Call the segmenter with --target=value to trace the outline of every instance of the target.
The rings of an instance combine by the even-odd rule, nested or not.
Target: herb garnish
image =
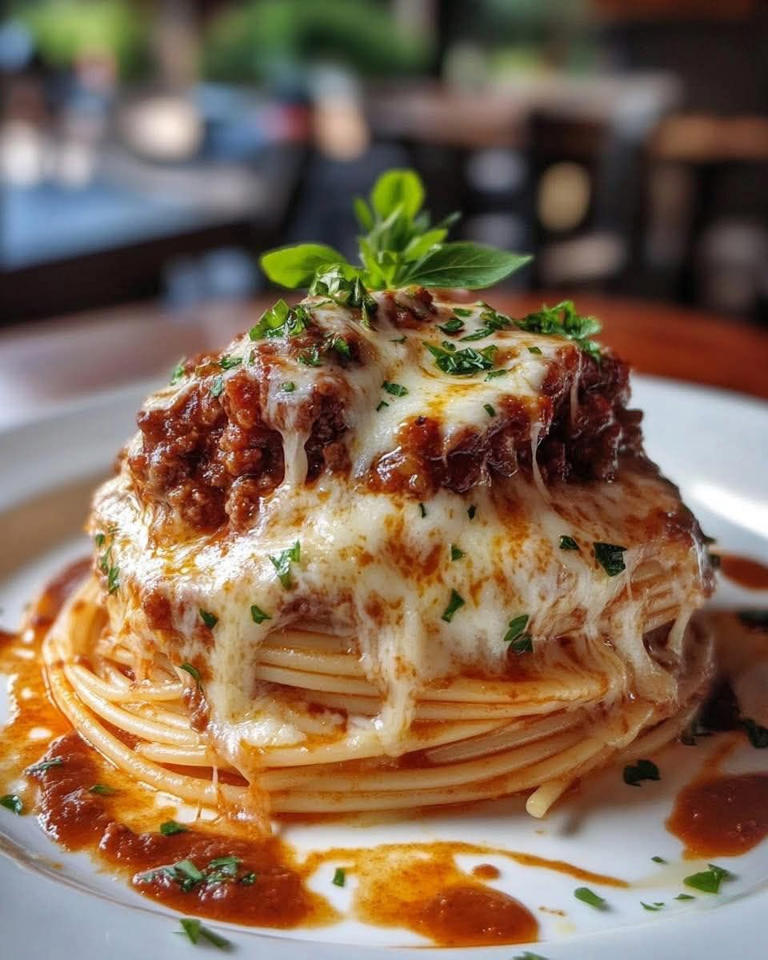
[[[291,572],[291,563],[300,561],[300,542],[296,541],[290,548],[287,548],[275,557],[270,555],[269,558],[283,587],[287,589],[291,587],[293,582]]]
[[[542,354],[542,350],[537,346],[530,346],[527,348],[529,353],[535,355],[540,355]]]
[[[259,624],[265,621],[272,619],[271,616],[264,611],[257,605],[253,604],[250,609],[251,618],[255,624]]]
[[[186,376],[185,363],[186,365],[186,358],[181,358],[171,372],[170,385],[174,385]]]
[[[397,397],[402,397],[408,395],[408,390],[405,386],[387,381],[382,382],[382,388],[391,395]]]
[[[524,953],[515,955],[512,960],[548,960],[544,956],[530,952],[531,951],[525,951]]]
[[[23,801],[17,794],[6,794],[0,797],[0,806],[4,807],[10,811],[17,815],[21,815],[23,811]]]
[[[64,757],[55,757],[49,760],[41,761],[26,768],[25,773],[28,775],[33,775],[44,772],[54,767],[61,766],[64,762]]]
[[[311,314],[307,309],[301,306],[289,307],[285,300],[281,299],[270,308],[264,312],[256,325],[249,330],[249,338],[253,341],[268,338],[297,336],[307,330],[312,322]]]
[[[703,892],[715,894],[719,893],[720,887],[723,881],[734,879],[734,875],[727,870],[714,864],[709,863],[708,870],[697,873],[684,878],[683,883],[688,886]]]
[[[530,633],[524,632],[529,621],[529,617],[526,613],[509,620],[508,629],[503,639],[504,642],[509,644],[512,651],[519,655],[523,653],[532,652],[533,648],[532,638]]]
[[[647,911],[656,912],[664,908],[664,902],[645,903],[641,901],[642,907]]]
[[[600,344],[588,338],[601,331],[601,323],[594,317],[580,315],[576,312],[573,301],[565,300],[552,307],[543,306],[540,311],[529,314],[522,319],[516,321],[516,325],[525,331],[542,334],[554,334],[573,341],[581,350],[596,359],[600,360]]]
[[[383,408],[387,408],[391,405],[389,403],[383,400],[381,401],[380,401],[376,408],[376,412],[380,412]]]
[[[294,392],[296,388],[296,384],[292,381],[286,381],[281,386],[282,391],[288,393]]]
[[[442,347],[426,342],[426,347],[435,359],[436,366],[445,373],[457,376],[467,376],[485,370],[490,370],[494,364],[494,357],[498,348],[493,344],[478,351],[472,348],[457,350],[453,344],[448,343]]]
[[[485,403],[483,406],[485,410],[489,417],[495,417],[496,413],[495,408],[489,403]]]
[[[574,897],[579,900],[597,909],[606,910],[607,906],[605,899],[593,892],[590,888],[584,887],[578,887],[574,892]]]
[[[674,899],[678,901],[688,901],[697,899],[693,896],[685,893],[679,893]]]
[[[460,559],[464,557],[465,553],[455,544],[451,544],[450,549],[450,553],[451,561],[455,561]]]
[[[448,623],[452,621],[454,615],[459,609],[465,605],[464,599],[459,595],[455,589],[452,588],[448,604],[441,616],[442,620]]]
[[[758,749],[763,749],[768,748],[768,728],[757,724],[754,720],[747,718],[740,719],[740,724],[744,729],[752,746]]]
[[[221,369],[224,370],[229,370],[242,364],[242,357],[235,357],[225,354],[220,357],[218,362]]]
[[[321,366],[323,361],[320,348],[316,345],[314,345],[309,348],[301,352],[298,356],[298,361],[305,366],[316,367]]]
[[[100,783],[96,783],[89,788],[89,792],[96,795],[105,796],[110,796],[118,792],[116,789],[108,785]]]
[[[511,318],[487,306],[480,316],[483,325],[473,332],[460,338],[462,342],[468,342],[483,339],[499,330],[507,328],[513,323]]]
[[[336,886],[341,887],[345,887],[346,873],[343,868],[336,868],[333,876],[332,883]]]
[[[358,238],[359,255],[362,266],[351,265],[340,253],[325,245],[306,244],[270,251],[261,258],[261,265],[268,277],[276,283],[291,288],[310,286],[310,292],[336,298],[346,293],[342,285],[357,282],[369,289],[389,289],[412,285],[477,289],[497,283],[531,259],[471,242],[445,242],[448,230],[457,217],[453,216],[433,226],[428,213],[423,210],[424,186],[415,171],[394,169],[382,174],[373,186],[368,202],[358,197],[354,203],[355,214],[365,234]],[[332,272],[338,283],[329,283],[326,278]]]
[[[467,510],[467,514],[470,520],[474,519],[477,511],[477,507],[475,505],[471,505]]]
[[[455,316],[450,318],[443,324],[438,324],[438,330],[439,329],[446,334],[453,334],[461,331],[464,327],[464,321]]]
[[[171,836],[189,831],[187,827],[173,820],[170,820],[162,822],[159,829],[162,836]]]
[[[110,527],[108,531],[108,536],[103,533],[96,534],[94,538],[94,542],[99,549],[104,548],[103,553],[99,557],[97,563],[98,568],[107,578],[107,586],[108,594],[112,595],[118,590],[120,585],[119,578],[119,567],[114,564],[112,554],[114,539],[115,528]]]
[[[424,504],[420,502],[419,505],[419,509],[421,517],[424,518],[428,515],[427,514],[426,508]]]
[[[492,370],[487,373],[485,379],[487,381],[503,376],[504,376],[508,373],[508,369],[499,369],[497,370]]]
[[[218,398],[222,393],[224,389],[224,380],[222,375],[217,375],[213,380],[210,390],[210,395],[215,398]]]
[[[577,543],[572,537],[566,535],[560,536],[559,545],[560,549],[568,551],[578,551],[580,548]]]
[[[198,944],[201,938],[221,950],[229,950],[232,945],[230,941],[209,928],[203,925],[199,919],[193,918],[181,918],[180,923],[182,931],[193,944]]]
[[[199,614],[206,627],[213,629],[218,622],[219,618],[214,614],[201,608],[199,610]]]
[[[600,542],[595,542],[593,546],[595,558],[605,571],[609,577],[613,577],[624,571],[626,568],[623,558],[626,548],[618,545]]]
[[[633,786],[640,786],[640,781],[646,780],[659,781],[661,778],[659,770],[655,763],[648,760],[642,759],[635,765],[628,765],[624,767],[623,774],[623,779],[625,784]]]
[[[179,669],[183,670],[189,674],[195,681],[198,686],[200,685],[201,679],[200,671],[189,662],[183,662],[179,667]]]
[[[658,864],[667,864],[666,860],[660,856],[652,856],[652,861]]]

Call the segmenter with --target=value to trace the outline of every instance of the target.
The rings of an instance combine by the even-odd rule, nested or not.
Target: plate
[[[614,768],[590,780],[581,793],[540,822],[526,817],[517,798],[482,805],[469,811],[368,824],[290,825],[287,837],[300,853],[337,846],[371,847],[378,844],[462,840],[574,863],[585,869],[630,880],[629,890],[594,888],[608,900],[609,910],[598,911],[572,897],[579,881],[558,870],[535,868],[495,855],[460,855],[462,868],[488,861],[502,870],[494,884],[516,896],[538,916],[543,942],[532,945],[452,949],[451,960],[521,956],[528,950],[552,960],[638,960],[653,956],[705,960],[736,955],[749,960],[764,955],[761,939],[768,902],[768,842],[737,858],[717,858],[736,875],[717,897],[702,894],[693,901],[675,901],[684,877],[700,868],[699,861],[682,861],[680,843],[663,827],[676,793],[708,760],[714,746],[706,742],[694,749],[676,744],[655,756],[663,779],[630,791]],[[0,520],[4,536],[0,567],[0,625],[15,628],[24,605],[51,573],[89,548],[80,531],[93,485],[106,474],[115,453],[133,429],[136,408],[156,383],[143,382],[69,406],[56,415],[0,434]],[[86,855],[69,855],[46,839],[32,816],[18,818],[0,808],[0,926],[3,957],[35,960],[59,953],[62,945],[79,960],[189,957],[197,948],[179,935],[178,915],[137,895],[123,883],[98,870]],[[736,395],[637,376],[633,404],[645,410],[646,445],[652,458],[680,485],[685,500],[724,549],[768,561],[768,452],[757,441],[768,436],[768,406]],[[395,956],[400,960],[445,954],[404,929],[370,927],[349,921],[317,930],[268,931],[211,923],[231,940],[239,954],[260,960],[370,960]],[[743,590],[724,581],[714,603],[723,607],[768,605],[768,594]],[[311,884],[342,909],[351,892],[331,885],[333,866],[326,863]],[[729,770],[759,770],[768,767],[767,756],[746,746],[729,759]],[[666,903],[661,911],[646,912],[641,901]],[[665,858],[665,866],[652,862],[653,855]]]

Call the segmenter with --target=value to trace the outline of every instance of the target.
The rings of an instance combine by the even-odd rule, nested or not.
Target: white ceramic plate
[[[663,781],[629,790],[614,769],[592,780],[581,794],[540,823],[525,816],[517,799],[483,805],[470,812],[366,827],[339,824],[290,827],[287,838],[301,851],[340,845],[366,847],[382,843],[467,840],[569,862],[632,882],[628,891],[594,888],[608,899],[611,909],[601,913],[572,898],[578,881],[555,871],[526,867],[492,856],[458,858],[462,866],[491,861],[503,871],[497,885],[518,897],[537,915],[543,936],[539,944],[451,950],[451,960],[516,957],[528,949],[551,960],[681,958],[763,957],[762,934],[768,903],[768,841],[742,857],[717,859],[736,875],[719,896],[701,895],[691,902],[674,901],[683,877],[699,868],[697,861],[682,861],[680,843],[663,828],[677,789],[706,764],[710,746],[673,746],[656,757]],[[15,628],[23,606],[50,573],[89,546],[78,533],[93,484],[106,473],[117,449],[133,430],[135,410],[153,384],[142,383],[91,399],[44,420],[0,434],[0,625]],[[0,881],[0,956],[12,960],[36,960],[62,954],[84,960],[191,957],[205,950],[176,935],[178,917],[98,870],[86,856],[66,854],[46,839],[33,819],[0,811]],[[735,395],[637,377],[633,403],[645,410],[648,452],[678,484],[705,529],[727,549],[768,561],[768,406]],[[406,930],[373,928],[347,922],[318,930],[276,932],[213,924],[231,939],[238,954],[262,960],[373,960],[381,957],[422,958],[433,953],[428,944]],[[768,594],[744,591],[724,584],[715,602],[723,606],[768,606]],[[734,770],[756,770],[768,768],[768,752],[745,748],[731,760]],[[311,884],[343,908],[351,893],[331,886],[332,865],[325,866]],[[640,901],[666,903],[656,914],[644,911]],[[666,858],[667,867],[651,862],[654,854]],[[543,905],[566,916],[541,911]]]

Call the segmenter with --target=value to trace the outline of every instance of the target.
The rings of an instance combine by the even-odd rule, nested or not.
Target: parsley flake
[[[284,588],[289,589],[293,583],[291,571],[292,562],[300,562],[300,542],[296,541],[291,547],[287,548],[275,557],[270,555],[269,559],[275,569],[278,578]]]
[[[661,778],[659,770],[655,763],[648,760],[641,759],[634,765],[628,765],[624,767],[623,774],[623,779],[625,784],[633,786],[640,786],[640,781],[646,780],[659,781]]]
[[[199,670],[190,663],[188,662],[183,662],[179,667],[179,669],[183,670],[189,674],[193,678],[199,687],[201,680],[201,676]]]
[[[265,621],[272,619],[271,616],[264,611],[257,605],[253,604],[250,609],[251,618],[255,624],[260,624]]]
[[[294,392],[296,388],[296,384],[291,381],[286,381],[281,386],[281,391],[288,393]]]
[[[662,902],[646,903],[641,901],[642,908],[648,911],[653,912],[657,912],[663,908],[665,904]]]
[[[383,408],[387,408],[391,405],[389,403],[383,400],[381,400],[377,406],[376,408],[376,412],[380,412]]]
[[[495,408],[489,403],[485,403],[483,406],[485,410],[489,417],[495,417],[496,413]]]
[[[220,397],[224,389],[224,380],[222,375],[217,375],[213,380],[210,390],[210,395],[215,398]]]
[[[163,836],[170,836],[182,833],[187,832],[188,828],[174,820],[169,820],[162,823],[159,828],[160,832]]]
[[[186,372],[185,368],[186,362],[186,358],[181,358],[171,372],[170,383],[173,386],[186,376]]]
[[[529,621],[529,617],[526,613],[509,620],[508,629],[503,639],[504,642],[509,644],[512,651],[519,655],[523,653],[532,652],[533,648],[532,638],[530,634],[524,631]]]
[[[443,324],[437,324],[438,328],[445,334],[453,334],[461,331],[464,327],[464,322],[456,316],[450,318]]]
[[[51,759],[39,762],[25,769],[25,773],[28,775],[33,775],[44,772],[54,767],[61,766],[64,762],[64,757],[55,757]]]
[[[17,815],[21,815],[23,811],[23,801],[17,794],[6,794],[0,797],[0,805]]]
[[[191,943],[196,945],[200,942],[201,938],[221,950],[229,950],[232,944],[229,940],[202,924],[201,920],[194,918],[181,918],[180,923],[182,930],[180,932],[187,936]]]
[[[336,886],[341,887],[345,887],[346,875],[346,871],[342,868],[336,868],[333,876],[332,883]]]
[[[679,893],[674,899],[678,901],[690,901],[697,899],[693,896],[685,893]]]
[[[666,860],[660,856],[652,856],[652,861],[658,864],[667,864],[667,860]]]
[[[454,345],[449,343],[441,347],[429,343],[424,344],[434,357],[436,366],[445,373],[457,376],[468,376],[484,370],[489,370],[493,368],[495,355],[497,348],[493,344],[478,351],[472,348],[457,350]]]
[[[426,508],[424,504],[420,502],[419,505],[419,509],[421,517],[424,518],[428,515],[427,514]]]
[[[589,888],[585,887],[580,887],[574,890],[574,897],[579,900],[597,909],[602,910],[607,909],[607,904],[605,900]]]
[[[560,549],[568,551],[579,551],[580,549],[576,541],[571,537],[566,535],[560,536],[559,545]]]
[[[540,355],[542,354],[542,350],[537,346],[530,346],[527,348],[529,353],[535,355]]]
[[[218,622],[219,618],[214,614],[201,608],[199,610],[199,614],[206,627],[213,629]]]
[[[387,381],[382,382],[382,388],[391,395],[397,397],[402,397],[408,395],[408,389],[402,385]]]
[[[451,544],[450,553],[451,561],[455,561],[460,559],[464,557],[465,553],[455,544]]]
[[[722,882],[734,879],[734,875],[727,870],[714,864],[709,863],[707,871],[702,871],[684,878],[683,883],[688,886],[703,892],[715,894],[719,893]]]
[[[441,619],[445,622],[450,623],[458,610],[465,605],[464,599],[459,595],[455,589],[452,588],[448,604],[441,616]]]
[[[242,357],[233,357],[227,354],[223,354],[219,359],[218,363],[222,370],[230,370],[242,364]]]
[[[626,568],[623,558],[626,547],[616,545],[602,542],[595,542],[593,546],[595,558],[605,571],[609,577],[613,577],[624,571]]]
[[[108,785],[100,783],[96,783],[89,788],[89,792],[96,795],[105,796],[110,796],[118,792],[116,789]]]

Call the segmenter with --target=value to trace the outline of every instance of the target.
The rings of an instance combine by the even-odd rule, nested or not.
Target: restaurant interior
[[[434,218],[462,211],[453,236],[533,255],[532,262],[507,280],[498,294],[510,311],[573,297],[603,318],[606,342],[629,355],[640,370],[768,396],[768,5],[758,0],[132,0],[9,0],[0,19],[0,426],[23,422],[85,395],[169,370],[180,356],[225,343],[278,297],[259,267],[259,255],[276,246],[305,241],[325,242],[353,257],[357,232],[350,198],[368,193],[375,178],[388,168],[414,168],[423,179]]]

